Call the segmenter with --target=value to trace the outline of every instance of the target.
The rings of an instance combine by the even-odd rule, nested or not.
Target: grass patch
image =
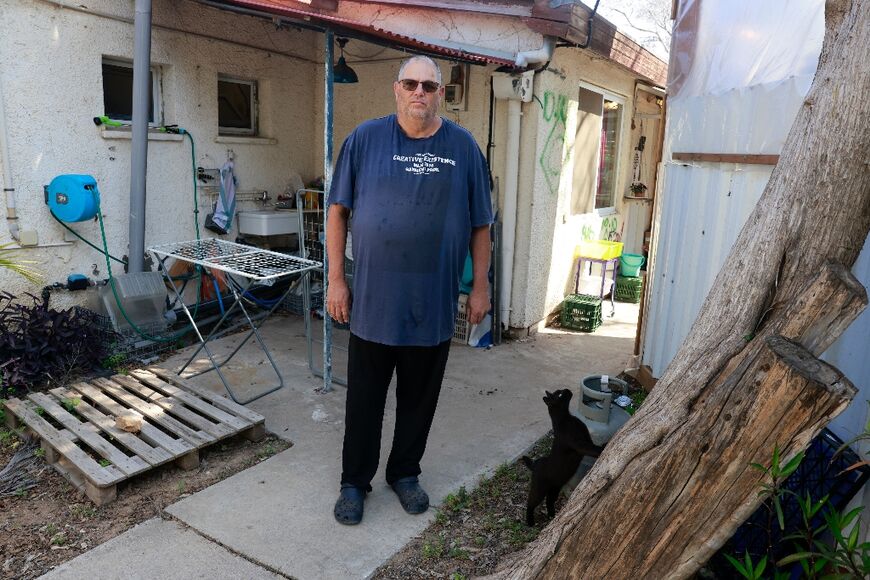
[[[525,505],[530,477],[530,471],[519,462],[509,462],[498,466],[490,476],[481,478],[471,491],[464,486],[444,497],[432,525],[418,538],[377,571],[374,577],[383,580],[395,580],[420,576],[462,579],[491,573],[502,558],[536,538],[541,528],[525,526]],[[538,442],[529,454],[536,457],[549,453],[552,443],[552,436],[547,436]],[[538,517],[539,527],[548,522],[546,517]]]

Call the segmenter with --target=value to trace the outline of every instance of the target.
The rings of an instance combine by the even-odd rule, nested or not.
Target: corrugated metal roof
[[[466,51],[420,41],[411,37],[348,19],[323,13],[315,10],[307,9],[299,2],[291,0],[226,0],[222,3],[228,6],[236,6],[309,22],[316,25],[330,26],[342,29],[356,31],[368,36],[383,39],[402,47],[412,50],[445,57],[451,59],[473,62],[481,64],[490,63],[509,65],[513,65],[513,61],[488,55]]]

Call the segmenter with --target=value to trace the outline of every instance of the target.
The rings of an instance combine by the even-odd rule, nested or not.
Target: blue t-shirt
[[[470,132],[445,118],[434,136],[421,139],[408,138],[400,127],[395,114],[365,122],[356,128],[344,142],[337,161],[329,197],[329,204],[339,204],[352,210],[351,227],[354,263],[351,332],[363,339],[387,345],[431,346],[452,338],[460,276],[469,247],[471,228],[492,223],[489,177],[485,160]]]

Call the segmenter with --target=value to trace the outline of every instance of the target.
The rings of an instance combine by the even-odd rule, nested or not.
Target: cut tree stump
[[[186,471],[199,466],[199,450],[226,438],[240,434],[250,440],[260,440],[265,436],[264,417],[223,397],[191,384],[162,369],[133,370],[129,376],[121,375],[74,384],[68,388],[56,388],[47,393],[30,393],[27,398],[6,400],[7,419],[13,426],[22,423],[39,439],[47,462],[99,506],[116,499],[117,484],[161,465],[172,462]],[[134,434],[118,427],[115,421],[120,417],[141,419],[140,430]]]

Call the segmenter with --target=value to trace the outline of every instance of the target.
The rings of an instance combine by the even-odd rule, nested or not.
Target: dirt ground
[[[435,578],[459,580],[492,573],[505,558],[535,539],[541,530],[549,522],[543,502],[535,513],[536,526],[525,526],[525,509],[531,472],[519,461],[501,464],[491,477],[482,478],[471,492],[463,488],[445,498],[433,524],[375,572],[374,578],[378,580],[404,580],[408,578]],[[639,407],[645,395],[643,388],[633,377],[624,373],[617,376],[629,384],[631,396]],[[527,454],[534,459],[548,454],[552,443],[552,433],[539,440]],[[555,505],[558,513],[567,499],[562,495]]]
[[[222,480],[293,445],[271,435],[255,444],[239,436],[218,443],[200,451],[200,466],[188,472],[169,464],[120,484],[116,501],[98,508],[85,496],[72,486],[40,458],[35,463],[36,486],[9,497],[0,498],[0,578],[30,579],[38,577],[58,565],[118,535],[137,524],[163,513],[164,508],[177,500]],[[0,425],[0,470],[5,467],[21,443],[16,435]]]
[[[481,479],[475,489],[469,492],[463,487],[445,498],[433,524],[375,572],[374,578],[378,580],[404,580],[408,578],[446,578],[460,580],[493,572],[504,557],[520,549],[537,537],[542,527],[549,522],[543,503],[536,512],[536,527],[525,526],[525,508],[530,476],[529,470],[519,462],[502,464],[491,477]],[[528,455],[533,458],[548,454],[553,438],[549,435],[537,443]],[[556,504],[557,512],[565,501],[563,496]]]

